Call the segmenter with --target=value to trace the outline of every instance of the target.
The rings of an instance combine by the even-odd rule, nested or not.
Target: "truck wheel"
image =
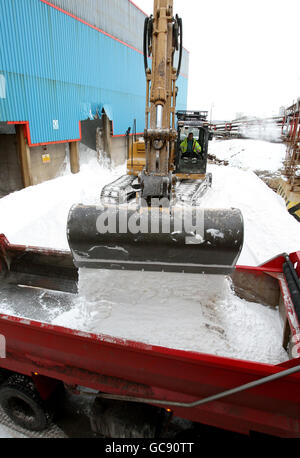
[[[40,397],[31,379],[25,376],[15,374],[0,386],[0,405],[8,416],[18,425],[26,429],[33,431],[41,431],[47,428],[51,422],[52,416],[44,401]]]

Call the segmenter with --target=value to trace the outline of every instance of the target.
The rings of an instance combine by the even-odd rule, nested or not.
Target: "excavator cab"
[[[211,137],[207,120],[208,111],[177,111],[177,128],[178,136],[177,134],[176,155],[175,163],[176,169],[176,175],[187,174],[196,175],[205,176],[207,167],[208,142]],[[201,152],[197,158],[183,158],[180,145],[189,134],[189,133],[193,133],[194,139],[198,142],[201,147]]]

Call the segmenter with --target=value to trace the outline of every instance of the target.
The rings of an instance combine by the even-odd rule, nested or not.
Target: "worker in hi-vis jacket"
[[[182,154],[182,158],[198,158],[198,155],[200,155],[202,150],[200,145],[199,144],[193,137],[193,133],[191,131],[189,134],[180,145],[181,150]]]

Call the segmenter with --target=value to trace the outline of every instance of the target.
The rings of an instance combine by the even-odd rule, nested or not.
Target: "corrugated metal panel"
[[[79,121],[93,117],[105,107],[112,117],[115,135],[124,134],[133,119],[137,118],[137,130],[142,132],[144,128],[145,80],[142,55],[134,50],[38,0],[0,0],[0,74],[5,84],[5,91],[1,90],[0,107],[0,121],[29,121],[32,144],[46,142],[79,139]],[[187,79],[180,76],[180,94],[177,107],[186,107]]]
[[[143,31],[146,14],[141,11],[138,6],[128,0],[45,0],[77,17],[127,43],[143,53]],[[189,72],[189,52],[184,48],[182,59],[181,73],[187,77]]]
[[[110,34],[142,52],[143,52],[143,31],[146,14],[141,11],[137,6],[129,0],[41,0],[50,3],[100,29]],[[189,52],[185,49],[183,51],[181,73],[187,77],[189,72]]]
[[[125,42],[143,52],[143,33],[144,21],[146,16],[138,6],[138,0],[134,3],[128,0],[46,0],[66,11],[82,19],[90,24],[99,28]],[[184,49],[182,64],[182,73],[188,75],[188,52]]]
[[[55,5],[84,20],[90,24],[99,28],[138,49],[142,52],[143,46],[143,37],[140,32],[144,24],[145,15],[130,2],[126,0],[47,0]]]

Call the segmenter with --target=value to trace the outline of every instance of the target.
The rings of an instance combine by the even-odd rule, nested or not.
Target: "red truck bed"
[[[169,407],[168,401],[189,403],[254,381],[300,364],[300,334],[299,317],[283,274],[284,257],[280,256],[260,267],[237,267],[233,279],[237,293],[249,298],[253,294],[264,303],[270,305],[278,304],[284,320],[283,346],[293,342],[291,359],[282,365],[270,365],[204,354],[176,350],[119,339],[109,336],[85,333],[22,318],[0,314],[0,330],[3,354],[5,342],[5,358],[0,359],[0,368],[30,376],[34,375],[34,379],[37,383],[47,377],[61,381],[68,385],[76,385],[91,388],[106,393],[129,396],[151,400],[161,400],[160,406],[166,408],[170,407],[176,416],[213,426],[245,434],[254,431],[279,436],[300,437],[300,371],[282,378],[197,407],[175,406]],[[289,255],[299,277],[300,268],[300,252]],[[6,248],[2,243],[2,251],[21,252],[21,247],[7,246],[6,240]],[[43,396],[42,383],[40,391]]]

